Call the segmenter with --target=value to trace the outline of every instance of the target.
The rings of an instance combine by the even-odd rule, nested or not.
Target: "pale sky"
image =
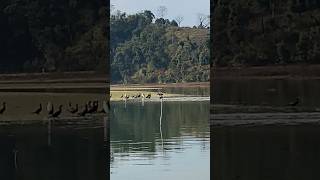
[[[199,13],[207,15],[211,14],[210,13],[210,0],[111,0],[111,4],[114,5],[115,9],[125,12],[128,14],[132,14],[146,10],[150,10],[156,15],[157,10],[159,6],[166,6],[168,11],[165,17],[171,20],[178,16],[183,16],[184,20],[182,21],[181,26],[188,26],[199,25],[198,16]]]

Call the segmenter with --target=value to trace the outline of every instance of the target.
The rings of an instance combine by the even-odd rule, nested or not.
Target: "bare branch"
[[[179,27],[181,23],[184,19],[183,16],[180,16],[180,15],[176,17],[175,20],[178,24]]]

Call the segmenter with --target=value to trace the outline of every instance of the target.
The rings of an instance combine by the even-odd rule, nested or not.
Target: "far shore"
[[[208,87],[210,86],[210,82],[188,82],[186,83],[155,83],[137,84],[125,84],[127,85],[121,84],[112,84],[111,83],[110,88],[114,90],[121,89],[121,90],[125,88],[128,89],[136,89],[134,88],[144,89],[153,88],[151,89],[157,88],[161,88],[176,87],[181,88],[204,87]]]
[[[255,79],[301,79],[305,78],[312,79],[320,79],[320,65],[298,64],[294,65],[279,65],[257,66],[250,66],[228,67],[211,67],[211,79],[231,79],[244,78]]]
[[[210,86],[210,82],[195,82],[191,83],[174,83],[158,84],[154,83],[146,84],[125,84],[127,85],[119,84],[114,84],[110,86],[110,92],[112,96],[110,101],[118,101],[122,100],[121,95],[126,94],[130,96],[131,97],[138,94],[145,94],[143,95],[151,94],[151,98],[157,97],[157,91],[162,91],[163,88],[194,88],[198,87],[205,88],[209,88]],[[178,94],[164,93],[165,98],[166,97],[180,97],[184,95]]]

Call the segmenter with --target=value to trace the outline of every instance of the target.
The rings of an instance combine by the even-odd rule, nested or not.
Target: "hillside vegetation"
[[[111,43],[111,78],[113,83],[155,83],[178,82],[192,82],[209,81],[209,30],[204,28],[193,28],[179,27],[175,21],[161,18],[156,19],[151,11],[145,11],[140,13],[129,15],[119,11],[111,16],[110,23],[111,35],[110,33]]]
[[[99,0],[93,0],[91,1],[83,0],[0,0],[0,25],[1,29],[0,38],[0,73],[43,72],[86,71],[98,71],[106,73],[107,69],[107,25],[107,1]]]
[[[319,64],[320,60],[320,1],[306,0],[214,0],[214,10],[212,18],[213,26],[213,64],[217,66],[232,66],[255,65],[295,64],[307,63],[308,64]]]

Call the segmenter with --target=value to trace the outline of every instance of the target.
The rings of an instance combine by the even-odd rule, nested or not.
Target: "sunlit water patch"
[[[130,179],[134,180],[165,179],[186,180],[201,179],[205,180],[210,178],[210,142],[209,119],[209,101],[193,102],[168,102],[164,101],[162,105],[162,117],[161,114],[161,102],[146,102],[143,107],[140,103],[128,103],[125,107],[123,102],[112,103],[110,128],[111,138],[111,179],[115,180]]]

